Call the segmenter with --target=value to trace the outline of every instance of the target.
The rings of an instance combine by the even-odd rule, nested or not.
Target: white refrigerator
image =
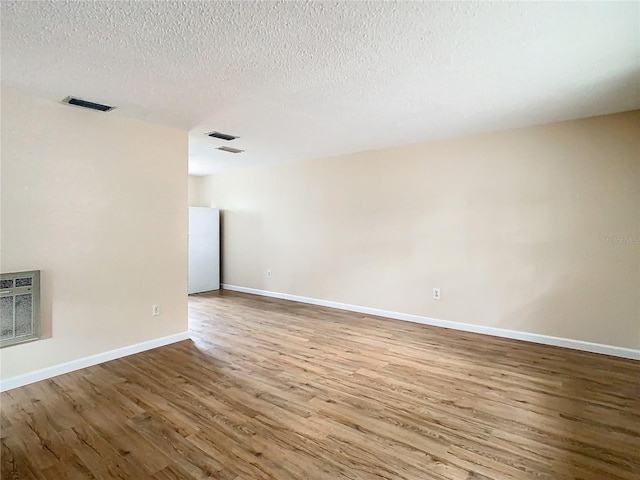
[[[200,207],[189,207],[188,259],[188,293],[190,294],[220,289],[220,232],[219,209]]]

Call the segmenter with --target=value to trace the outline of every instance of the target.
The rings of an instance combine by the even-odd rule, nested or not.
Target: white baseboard
[[[191,338],[189,332],[179,333],[143,342],[75,360],[50,367],[25,374],[5,379],[0,381],[0,392],[2,392],[74,371],[109,361],[181,341]]]
[[[518,340],[590,352],[631,359],[640,360],[640,350],[626,348],[571,339],[517,331],[493,327],[470,324],[444,320],[409,314],[402,313],[311,298],[232,285],[222,284],[223,289],[298,302],[344,310],[417,323],[433,326]]]

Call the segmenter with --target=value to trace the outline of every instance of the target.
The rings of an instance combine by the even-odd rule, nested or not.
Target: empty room
[[[0,186],[0,475],[1,479],[440,480],[640,480],[640,2],[198,1],[4,1],[0,2],[1,121]]]

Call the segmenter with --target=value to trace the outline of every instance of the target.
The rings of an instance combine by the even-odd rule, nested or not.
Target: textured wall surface
[[[474,133],[630,110],[640,108],[638,85],[640,68],[639,2],[301,2],[197,2],[18,2],[2,1],[2,84],[58,100],[71,94],[118,106],[113,115],[129,115],[190,130],[191,173],[204,173],[247,166],[322,157]],[[240,155],[225,154],[213,148],[223,143],[202,135],[215,129],[242,137],[230,144],[247,151]]]
[[[640,348],[640,111],[370,152],[272,167],[208,176],[210,205],[223,209],[223,283],[424,316],[630,348]],[[442,288],[442,300],[432,300],[432,287]],[[265,278],[267,268],[273,271],[272,279]]]
[[[1,349],[1,375],[4,379],[96,354],[187,330],[187,133],[130,119],[87,111],[2,90],[1,153],[0,267],[3,272],[41,269],[41,302],[44,339]],[[161,316],[151,317],[153,303],[161,305]]]

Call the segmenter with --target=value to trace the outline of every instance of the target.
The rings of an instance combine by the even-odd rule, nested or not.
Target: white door
[[[220,289],[219,248],[219,209],[196,207],[189,207],[188,278],[188,293],[196,293]]]

